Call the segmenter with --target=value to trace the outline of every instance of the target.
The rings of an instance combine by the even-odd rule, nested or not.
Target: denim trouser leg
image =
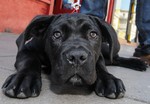
[[[136,16],[136,24],[139,32],[138,37],[139,35],[139,39],[140,45],[150,45],[150,0],[137,0]]]
[[[80,13],[88,14],[97,16],[101,19],[105,19],[107,11],[107,4],[108,0],[82,0],[81,8],[80,9]]]

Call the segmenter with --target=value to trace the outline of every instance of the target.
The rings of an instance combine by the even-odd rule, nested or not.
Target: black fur
[[[110,65],[122,66],[128,68],[136,70],[142,71],[146,70],[146,64],[142,61],[138,59],[125,58],[119,57],[118,53],[120,49],[120,46],[118,41],[117,36],[113,28],[109,24],[104,21],[102,21],[98,18],[93,16],[81,14],[60,14],[62,15],[43,16],[39,16],[35,17],[27,27],[25,31],[20,35],[16,42],[18,47],[18,51],[15,64],[17,71],[16,73],[8,77],[2,87],[3,92],[7,96],[15,98],[25,98],[38,96],[40,93],[42,83],[41,82],[41,72],[42,68],[43,68],[50,72],[51,90],[56,93],[61,94],[68,93],[75,94],[79,94],[83,93],[85,94],[89,93],[94,90],[98,96],[104,96],[108,98],[122,98],[126,92],[123,82],[119,79],[115,77],[107,71],[105,64]]]

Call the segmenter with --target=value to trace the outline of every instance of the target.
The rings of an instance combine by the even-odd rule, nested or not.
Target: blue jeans
[[[82,0],[81,8],[80,9],[80,13],[88,14],[92,15],[100,17],[99,18],[104,20],[106,16],[107,10],[107,6],[108,0]]]
[[[136,16],[136,24],[139,32],[138,37],[139,37],[139,41],[140,45],[150,45],[150,0],[137,0]]]
[[[139,33],[138,35],[139,39],[140,45],[150,45],[150,0],[137,0],[136,17],[136,23]],[[80,9],[80,13],[83,13],[97,16],[101,19],[105,19],[107,11],[107,4],[108,0],[82,0],[82,4],[80,5],[82,5]]]

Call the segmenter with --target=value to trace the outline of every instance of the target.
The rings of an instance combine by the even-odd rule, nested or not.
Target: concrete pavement
[[[0,93],[0,104],[48,104],[150,104],[150,68],[148,68],[146,72],[140,72],[121,67],[109,66],[108,69],[112,74],[123,80],[124,84],[125,84],[127,92],[124,98],[120,99],[113,100],[102,97],[98,97],[94,92],[92,94],[88,95],[57,95],[50,91],[49,86],[49,82],[45,75],[42,75],[42,84],[43,82],[42,90],[40,96],[36,97],[37,98],[21,99],[14,99],[6,97],[2,92],[1,90]],[[17,47],[16,49],[15,41],[18,36],[18,35],[11,34],[7,33],[0,33],[0,87],[4,83],[5,79],[11,74],[15,72],[14,66],[13,65],[15,61],[15,57],[17,52]],[[127,46],[122,44],[120,54],[122,56],[128,57],[132,57],[133,52],[135,47]]]

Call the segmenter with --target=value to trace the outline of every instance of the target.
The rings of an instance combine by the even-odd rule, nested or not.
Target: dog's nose
[[[85,51],[70,51],[70,52],[66,54],[67,59],[70,64],[77,64],[81,65],[85,63],[87,61],[88,55]]]

